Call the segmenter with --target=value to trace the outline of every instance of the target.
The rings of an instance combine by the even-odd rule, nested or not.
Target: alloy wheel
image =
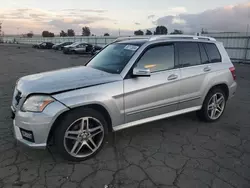
[[[215,120],[219,118],[222,114],[224,110],[225,104],[225,99],[223,94],[221,93],[215,93],[210,99],[208,103],[207,111],[209,118],[212,118],[210,119]]]
[[[104,138],[104,130],[103,126],[100,121],[95,118],[91,117],[84,117],[79,119],[78,119],[71,124],[66,131],[64,137],[64,146],[66,150],[71,156],[79,158],[84,158],[89,156],[98,150],[102,143]]]

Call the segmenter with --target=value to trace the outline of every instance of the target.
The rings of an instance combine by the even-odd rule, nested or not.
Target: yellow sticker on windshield
[[[144,68],[152,68],[156,66],[156,64],[153,64],[149,65],[145,65]]]

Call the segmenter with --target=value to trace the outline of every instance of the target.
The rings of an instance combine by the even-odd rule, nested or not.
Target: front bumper
[[[47,106],[44,110],[44,111],[40,113],[30,112],[23,112],[19,110],[19,111],[14,112],[13,128],[15,137],[17,141],[27,146],[38,149],[46,149],[48,137],[52,126],[58,116],[62,113],[68,110],[68,108],[59,102],[55,101]],[[23,136],[20,130],[25,130],[28,132],[32,133],[33,139],[35,140],[31,141]]]

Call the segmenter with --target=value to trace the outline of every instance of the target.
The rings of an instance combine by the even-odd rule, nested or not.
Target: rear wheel
[[[212,122],[218,120],[222,115],[225,109],[226,105],[226,99],[225,94],[223,90],[219,88],[215,88],[209,92],[205,99],[201,110],[197,112],[198,117],[203,120],[208,122]]]
[[[80,110],[74,110],[61,119],[62,120],[55,133],[55,140],[57,148],[64,158],[73,161],[80,161],[85,160],[97,154],[103,145],[105,141],[107,133],[108,133],[107,128],[107,124],[104,118],[98,111],[91,109],[82,109]]]

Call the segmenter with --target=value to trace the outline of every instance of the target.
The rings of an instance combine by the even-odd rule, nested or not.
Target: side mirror
[[[140,77],[149,77],[151,74],[150,69],[144,68],[139,68],[135,67],[133,70],[133,76]]]

